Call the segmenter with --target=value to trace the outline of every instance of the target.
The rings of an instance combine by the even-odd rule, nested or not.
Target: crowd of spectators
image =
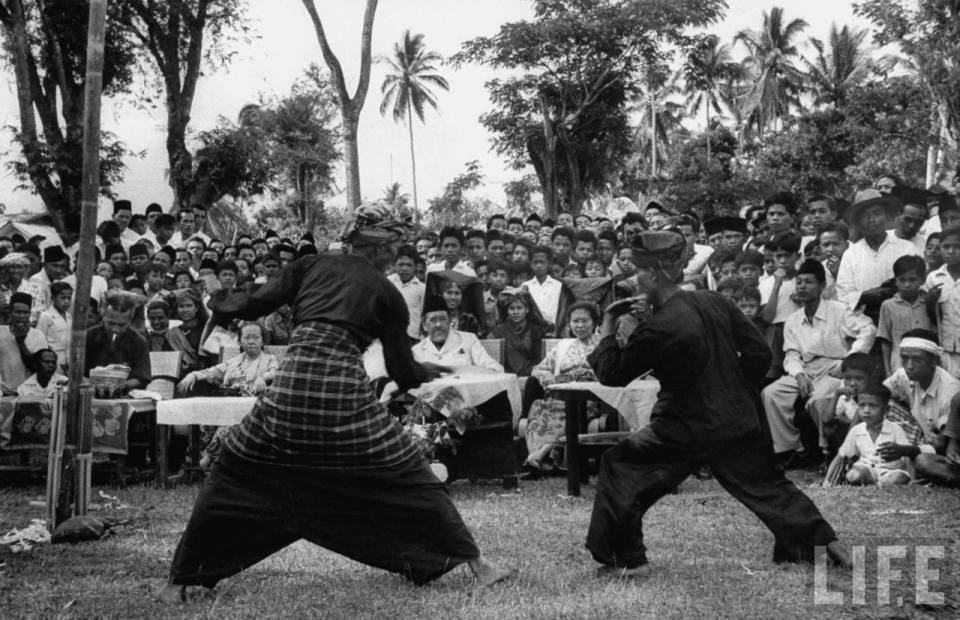
[[[761,204],[702,221],[695,210],[672,211],[655,202],[619,218],[562,212],[555,217],[491,215],[483,228],[446,227],[422,231],[399,248],[394,261],[377,265],[405,298],[410,317],[407,333],[415,359],[451,366],[470,366],[527,377],[524,397],[529,469],[540,470],[563,465],[556,456],[558,408],[542,391],[553,381],[591,376],[585,361],[594,346],[599,314],[613,300],[637,294],[631,241],[642,230],[672,228],[684,234],[693,256],[683,272],[682,288],[711,290],[732,300],[765,336],[774,356],[761,397],[775,451],[784,467],[840,468],[848,483],[898,484],[919,478],[950,485],[960,484],[960,214],[955,195],[939,187],[919,191],[888,175],[847,203],[832,196],[775,194]],[[263,345],[286,345],[294,326],[289,307],[281,307],[248,329],[239,323],[212,326],[205,305],[216,289],[260,286],[302,256],[320,253],[310,233],[283,238],[272,230],[222,241],[207,234],[206,209],[198,205],[172,216],[153,203],[136,215],[129,201],[117,200],[112,219],[99,224],[87,339],[86,368],[121,362],[131,367],[127,388],[143,388],[150,379],[148,351],[182,352],[181,393],[222,385],[251,393],[263,392],[278,361],[264,357]],[[78,235],[66,232],[62,244],[39,248],[39,239],[0,238],[0,386],[4,395],[43,394],[63,378],[68,357]],[[502,360],[492,359],[480,340],[503,340]],[[623,316],[617,336],[625,340],[637,324],[637,317]],[[221,359],[225,346],[241,347],[243,354],[229,366]],[[339,241],[322,252],[349,252]],[[79,221],[66,221],[67,231],[79,230]]]

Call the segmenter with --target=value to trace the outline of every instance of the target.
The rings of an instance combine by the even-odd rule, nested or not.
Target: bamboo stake
[[[85,81],[80,247],[77,261],[76,288],[72,310],[73,319],[70,345],[67,408],[68,422],[66,426],[68,442],[76,446],[65,451],[64,464],[74,476],[72,491],[79,494],[82,503],[84,493],[81,489],[86,485],[89,467],[76,467],[77,452],[81,447],[78,442],[83,437],[89,437],[92,425],[91,410],[81,406],[80,387],[84,379],[87,318],[95,256],[94,252],[98,209],[99,177],[100,117],[107,0],[91,0],[88,22],[87,59]],[[60,493],[57,509],[57,524],[66,519],[74,502],[71,493]],[[81,462],[89,464],[90,441],[87,441]],[[86,513],[86,504],[77,512]]]

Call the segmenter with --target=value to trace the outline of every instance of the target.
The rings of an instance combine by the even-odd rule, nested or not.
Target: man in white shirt
[[[450,329],[450,317],[445,309],[426,312],[423,318],[424,325],[427,332],[427,337],[412,347],[413,358],[418,362],[427,362],[452,368],[471,366],[483,368],[495,373],[504,373],[503,367],[491,357],[475,335]]]
[[[455,271],[476,278],[476,273],[467,260],[461,260],[461,254],[464,243],[464,237],[459,229],[447,226],[442,229],[440,235],[440,251],[442,259],[440,262],[428,264],[426,269],[427,273],[442,271]]]
[[[33,301],[29,294],[16,291],[10,298],[10,324],[0,326],[0,385],[3,395],[15,395],[19,386],[31,373],[33,362],[33,354],[42,349],[48,348],[48,344],[42,332],[30,326],[29,320]]]
[[[388,276],[388,280],[396,286],[406,302],[410,317],[407,333],[413,342],[419,342],[420,336],[421,316],[426,285],[415,276],[417,254],[414,246],[400,246],[394,263],[395,273]]]
[[[69,258],[60,245],[46,247],[43,252],[43,268],[28,279],[35,285],[37,291],[40,296],[39,305],[45,310],[49,307],[51,300],[50,285],[64,278],[69,275]]]
[[[116,222],[120,229],[120,236],[121,244],[126,248],[134,244],[141,237],[137,233],[129,228],[129,224],[132,216],[132,203],[128,200],[116,200],[113,204],[113,221]]]
[[[197,237],[204,241],[204,246],[209,246],[212,238],[204,232],[207,220],[207,210],[206,206],[199,204],[194,204],[191,208],[194,215],[194,227],[195,231],[192,237]]]
[[[894,399],[909,405],[909,411],[912,418],[907,420],[893,419],[905,427],[908,437],[914,437],[917,450],[896,450],[898,455],[913,458],[920,452],[931,453],[943,453],[947,442],[943,434],[950,413],[952,400],[960,393],[960,381],[939,366],[941,350],[933,333],[927,330],[915,329],[905,333],[899,344],[902,367],[883,382],[890,389]]]
[[[807,408],[819,429],[830,416],[829,406],[840,384],[839,371],[843,358],[852,352],[869,353],[875,339],[876,329],[868,317],[854,313],[842,303],[821,298],[826,278],[823,264],[809,258],[801,266],[796,275],[796,296],[805,306],[789,316],[784,325],[784,369],[787,374],[765,388],[761,395],[776,453],[785,456],[800,449],[800,434],[794,419],[794,408],[797,398],[809,398]],[[827,447],[821,431],[820,446]],[[853,344],[848,347],[847,339],[853,339]]]
[[[177,215],[179,228],[172,236],[167,243],[175,249],[185,247],[186,242],[194,236],[196,232],[195,227],[195,217],[192,211],[188,209],[181,209]]]
[[[857,193],[854,204],[848,211],[847,216],[851,225],[861,232],[862,238],[851,246],[844,254],[840,263],[836,284],[837,299],[854,309],[866,302],[861,296],[865,293],[872,293],[884,282],[893,277],[893,263],[903,255],[923,255],[912,242],[897,237],[894,233],[887,230],[887,222],[899,214],[900,202],[871,188]]]
[[[522,284],[528,291],[545,321],[549,323],[546,331],[551,332],[556,330],[560,317],[557,316],[559,309],[562,287],[561,282],[551,277],[549,272],[553,256],[552,249],[547,246],[535,246],[531,251],[531,267],[534,277]]]

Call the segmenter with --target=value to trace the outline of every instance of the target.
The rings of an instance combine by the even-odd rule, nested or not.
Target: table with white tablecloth
[[[591,382],[573,382],[552,384],[546,389],[552,396],[562,399],[566,404],[566,435],[568,494],[572,496],[580,496],[580,473],[579,436],[582,429],[584,403],[591,398],[599,399],[617,410],[632,432],[638,430],[649,424],[651,414],[660,390],[659,382],[652,379],[638,379],[623,387],[607,386],[595,381]]]
[[[512,411],[514,425],[522,413],[522,398],[517,376],[513,374],[469,371],[465,371],[439,377],[407,392],[411,396],[419,398],[433,406],[446,417],[452,412],[442,404],[448,400],[444,397],[452,391],[456,393],[465,407],[475,407],[486,402],[501,393],[506,393]],[[381,402],[388,402],[398,391],[397,384],[390,382],[384,390],[381,397]]]

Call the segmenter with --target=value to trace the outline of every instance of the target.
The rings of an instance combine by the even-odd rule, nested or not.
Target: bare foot
[[[598,568],[595,573],[596,577],[601,578],[624,579],[635,579],[637,580],[644,579],[650,576],[652,570],[649,564],[645,564],[632,568],[615,567],[604,565]]]
[[[491,562],[482,556],[469,562],[469,566],[481,586],[488,587],[509,578],[515,571],[497,565]]]
[[[849,570],[852,568],[852,563],[848,551],[839,540],[835,540],[827,544],[827,551],[828,557],[832,560],[834,564],[844,569]]]
[[[186,600],[186,586],[171,584],[167,583],[161,590],[156,593],[157,600],[166,605],[172,605],[184,603]]]

